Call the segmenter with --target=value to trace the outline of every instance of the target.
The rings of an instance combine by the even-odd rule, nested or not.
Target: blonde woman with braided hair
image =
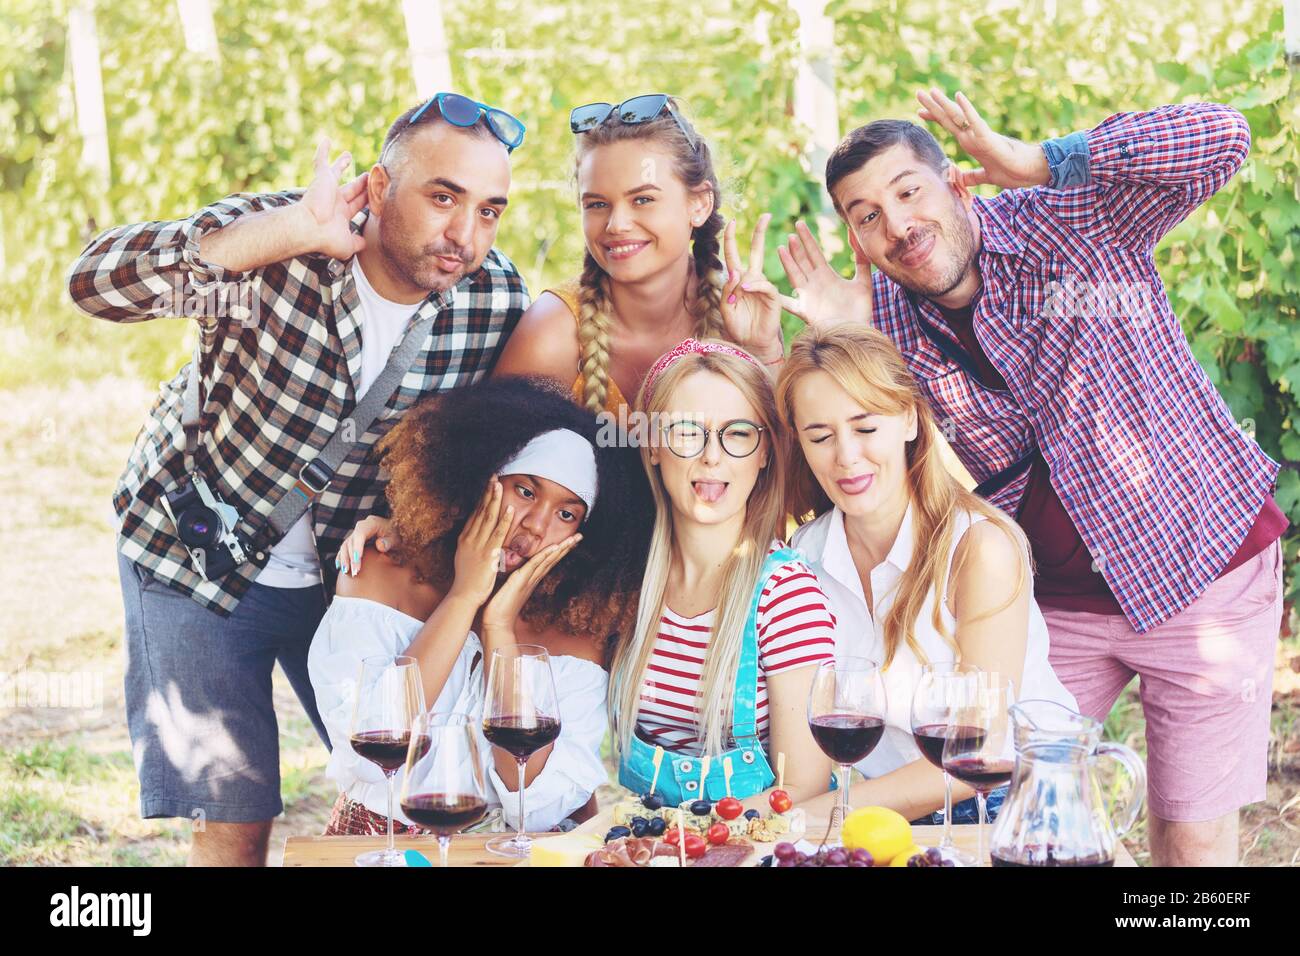
[[[544,292],[527,310],[509,339],[493,374],[497,375],[545,375],[570,388],[575,401],[593,412],[618,412],[636,392],[654,360],[687,337],[735,342],[776,373],[783,358],[778,290],[762,275],[763,238],[770,215],[759,217],[748,264],[742,265],[736,243],[734,221],[725,224],[719,211],[721,192],[709,146],[682,115],[677,101],[664,93],[633,97],[616,106],[602,102],[573,109],[570,121],[576,140],[575,168],[586,248],[581,276]],[[720,256],[725,241],[726,266]]]

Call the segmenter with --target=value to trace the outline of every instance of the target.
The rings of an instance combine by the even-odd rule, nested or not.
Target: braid
[[[611,320],[605,285],[605,274],[588,251],[580,280],[578,337],[580,349],[580,363],[585,407],[594,413],[602,412],[608,394],[610,330]]]
[[[715,206],[708,219],[694,230],[693,250],[695,271],[698,281],[695,312],[696,323],[695,338],[702,339],[726,338],[720,305],[725,272],[719,253],[720,249],[719,237],[725,222]]]
[[[612,112],[605,121],[576,138],[575,171],[581,170],[583,157],[604,145],[634,140],[652,141],[671,156],[673,173],[689,192],[707,186],[712,191],[712,209],[706,222],[692,230],[695,285],[693,289],[689,275],[683,292],[686,306],[694,323],[694,337],[701,339],[727,338],[721,310],[721,293],[726,280],[725,268],[719,253],[724,221],[718,210],[723,201],[710,147],[681,112],[681,104],[674,98],[669,98],[669,109],[649,122],[625,124]],[[586,407],[593,412],[602,411],[609,392],[609,357],[613,312],[607,276],[589,252],[585,254],[578,298],[579,369]]]

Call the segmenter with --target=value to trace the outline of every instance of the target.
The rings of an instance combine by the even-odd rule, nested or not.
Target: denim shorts
[[[289,589],[252,584],[230,617],[224,617],[171,588],[119,553],[119,573],[124,601],[126,654],[125,695],[129,733],[141,791],[140,806],[143,818],[179,817],[222,822],[267,821],[281,813],[278,724],[273,704],[272,673],[277,660],[323,742],[329,739],[318,713],[307,669],[307,651],[326,606],[323,586]]]
[[[953,821],[954,825],[978,824],[979,820],[977,799],[972,797],[957,803],[953,806]],[[986,805],[988,820],[991,824],[996,819],[997,814],[1009,791],[1007,786],[1003,786],[989,793]],[[944,821],[942,810],[911,821],[915,825],[942,825]]]

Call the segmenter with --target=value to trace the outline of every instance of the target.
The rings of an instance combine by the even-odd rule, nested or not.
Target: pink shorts
[[[1166,821],[1191,822],[1211,820],[1265,798],[1273,673],[1282,612],[1281,542],[1275,542],[1258,555],[1212,583],[1192,605],[1142,636],[1123,617],[1042,607],[1050,634],[1050,664],[1085,714],[1103,720],[1134,674],[1140,676],[1140,695],[1146,722],[1149,811]]]

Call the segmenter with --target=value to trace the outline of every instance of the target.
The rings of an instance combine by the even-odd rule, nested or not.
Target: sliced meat
[[[710,846],[703,856],[692,862],[691,866],[702,867],[740,867],[753,852],[753,846],[745,840],[733,839],[722,845]]]

